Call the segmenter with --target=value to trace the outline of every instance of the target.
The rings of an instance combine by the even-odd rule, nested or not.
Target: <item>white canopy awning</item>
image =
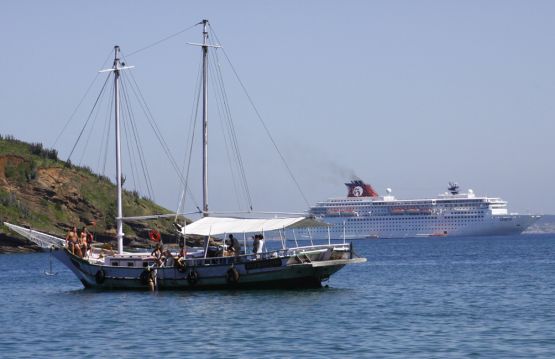
[[[211,217],[204,217],[186,226],[185,230],[185,234],[202,235],[216,235],[232,233],[249,233],[273,231],[283,229],[313,227],[324,227],[328,225],[313,218],[305,217],[282,218],[262,219],[245,219],[233,218]]]

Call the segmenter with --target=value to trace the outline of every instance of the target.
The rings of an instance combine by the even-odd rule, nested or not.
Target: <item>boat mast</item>
[[[208,116],[207,112],[208,90],[207,72],[208,62],[208,34],[207,30],[208,20],[202,20],[203,28],[203,42],[202,46],[203,60],[203,74],[202,72],[203,80],[203,217],[208,216]]]
[[[120,70],[121,68],[119,54],[120,48],[116,45],[114,48],[115,55],[113,67],[114,74],[115,118],[116,151],[116,178],[117,192],[116,205],[117,213],[116,217],[117,233],[116,235],[118,247],[118,253],[123,255],[123,240],[124,232],[123,234],[122,191],[121,146],[120,141],[120,109],[119,88]]]

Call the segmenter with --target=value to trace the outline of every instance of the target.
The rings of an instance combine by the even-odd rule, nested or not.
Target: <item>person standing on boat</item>
[[[260,244],[259,236],[257,233],[253,238],[253,253],[256,254],[258,253],[258,249]]]
[[[79,246],[81,250],[82,257],[84,257],[87,255],[88,249],[88,233],[86,227],[84,226],[81,231],[80,236]]]
[[[73,254],[75,254],[75,246],[77,243],[78,238],[77,233],[77,228],[78,227],[74,226],[71,230],[69,230],[66,236],[67,247],[69,251]]]
[[[231,234],[230,233],[228,237],[229,239],[229,243],[230,249],[233,253],[235,257],[238,257],[240,254],[240,244],[238,240]]]
[[[264,244],[264,238],[262,234],[260,234],[259,236],[258,234],[259,240],[259,244],[257,250],[257,254],[261,254],[263,250]]]
[[[92,245],[94,238],[94,236],[92,232],[88,232],[87,230],[87,245],[88,253],[87,253],[89,256],[92,255]]]
[[[261,255],[263,248],[264,244],[264,240],[263,235],[259,234],[258,234],[254,236],[253,247],[253,253],[257,255],[257,259],[259,256],[260,253]]]

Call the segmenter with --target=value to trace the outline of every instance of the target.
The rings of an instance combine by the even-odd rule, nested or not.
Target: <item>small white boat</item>
[[[354,252],[351,244],[346,243],[314,245],[287,248],[286,231],[306,227],[322,227],[327,225],[310,217],[265,218],[227,218],[215,217],[208,212],[207,197],[207,163],[206,150],[203,154],[203,218],[184,227],[176,226],[183,240],[187,236],[200,236],[204,238],[204,247],[191,251],[181,257],[176,253],[167,253],[163,256],[153,256],[152,252],[128,252],[123,250],[123,237],[122,188],[119,111],[119,72],[127,68],[120,62],[119,47],[115,46],[114,66],[108,71],[114,75],[115,97],[117,213],[116,217],[118,250],[114,252],[93,246],[84,258],[71,253],[64,239],[12,224],[4,223],[12,230],[27,238],[43,248],[51,249],[53,256],[69,268],[86,288],[113,289],[182,289],[241,288],[318,287],[333,274],[348,264],[366,262],[365,258],[358,257]],[[281,248],[269,251],[260,250],[256,253],[248,254],[246,237],[256,233],[279,234]],[[242,252],[232,256],[225,256],[224,251],[210,255],[210,239],[224,240],[228,234],[242,236],[244,243]],[[207,85],[206,76],[208,48],[213,46],[208,44],[207,21],[202,20],[204,41],[201,45],[203,53],[203,86]],[[203,90],[204,127],[203,148],[207,147],[206,87]]]

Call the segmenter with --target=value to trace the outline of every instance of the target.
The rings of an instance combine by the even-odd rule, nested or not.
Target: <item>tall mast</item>
[[[119,89],[120,71],[121,67],[119,55],[120,48],[117,45],[114,47],[115,55],[113,67],[114,74],[115,118],[116,152],[116,177],[117,191],[116,206],[117,214],[116,218],[117,232],[116,236],[117,240],[119,254],[123,254],[123,240],[124,232],[123,234],[122,191],[122,176],[121,155],[120,132],[120,106]]]
[[[208,34],[207,30],[208,20],[202,20],[203,28],[203,42],[202,46],[203,60],[203,128],[203,217],[208,215],[208,115],[207,111],[208,91],[207,70],[208,66]]]
[[[208,210],[208,48],[211,47],[218,48],[221,46],[208,44],[208,29],[209,22],[205,19],[200,22],[196,25],[203,24],[203,43],[189,43],[190,45],[201,46],[202,50],[202,58],[203,62],[202,71],[202,90],[203,94],[202,98],[203,130],[203,198],[203,206],[202,210],[204,218],[209,215]]]

